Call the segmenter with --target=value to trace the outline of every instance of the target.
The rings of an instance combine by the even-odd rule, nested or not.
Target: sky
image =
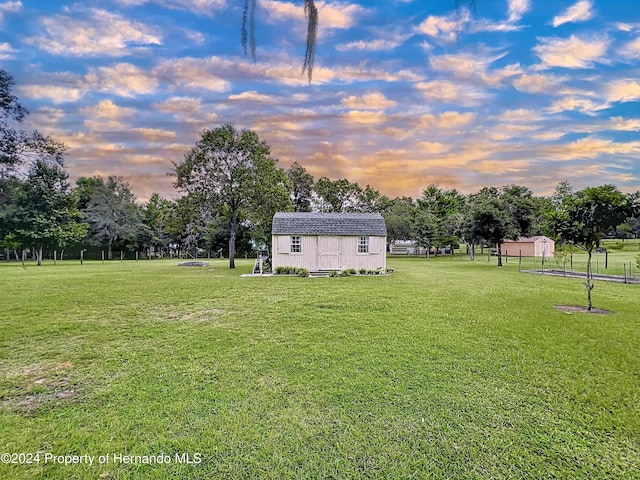
[[[243,0],[0,0],[0,67],[15,76],[14,92],[31,113],[26,125],[65,143],[68,148],[66,163],[71,180],[81,176],[123,176],[141,202],[154,192],[171,199],[180,195],[173,187],[173,162],[180,162],[204,131],[232,122],[238,129],[252,129],[269,144],[279,166],[286,169],[296,160],[315,177],[343,178],[372,187],[389,196],[419,196],[429,183],[471,194],[484,186],[525,185],[538,195],[549,195],[561,180],[568,180],[577,189],[611,182],[627,193],[640,189],[640,10],[637,0],[476,0],[475,8],[466,0],[317,1],[319,29],[312,83],[302,73],[306,31],[303,0],[258,0],[255,13],[256,61],[244,54],[240,36]]]

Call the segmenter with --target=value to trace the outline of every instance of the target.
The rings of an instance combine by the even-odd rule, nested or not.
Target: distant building
[[[510,240],[503,242],[501,248],[503,255],[512,256],[535,257],[550,257],[554,256],[555,246],[555,242],[551,239],[545,236],[535,236],[529,238],[523,237],[516,241]]]
[[[272,231],[272,266],[274,270],[279,266],[305,268],[311,272],[353,269],[377,270],[386,271],[386,224],[381,214],[341,213],[302,213],[282,212],[274,214]]]
[[[398,240],[391,242],[389,248],[389,253],[396,255],[425,255],[426,251],[425,247],[418,246],[416,241],[406,240]]]

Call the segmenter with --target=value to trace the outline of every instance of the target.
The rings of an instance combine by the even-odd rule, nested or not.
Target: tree
[[[531,192],[525,187],[511,185],[498,189],[494,187],[485,187],[476,194],[469,196],[464,229],[465,235],[469,238],[486,242],[497,246],[498,266],[502,266],[502,254],[501,245],[506,238],[516,240],[522,236],[529,236],[534,208]]]
[[[411,219],[411,215],[415,206],[412,197],[398,197],[391,200],[388,208],[383,214],[387,228],[387,238],[389,242],[393,242],[397,240],[409,240],[413,238]]]
[[[316,183],[314,189],[314,209],[321,212],[352,212],[356,211],[362,191],[360,186],[356,183],[349,182],[346,178],[334,180],[333,181],[326,177],[322,177]]]
[[[18,198],[17,205],[20,220],[16,223],[15,234],[23,246],[34,246],[36,250],[37,265],[42,265],[43,247],[50,247],[55,249],[66,246],[68,242],[77,241],[84,237],[87,231],[87,224],[82,221],[82,215],[76,207],[75,199],[71,194],[70,186],[67,181],[68,176],[59,165],[51,165],[43,161],[37,161],[30,169],[26,180],[22,186],[22,191]]]
[[[437,250],[443,246],[452,246],[459,241],[462,218],[461,211],[465,201],[464,197],[455,190],[443,190],[432,184],[424,190],[421,198],[417,199],[416,211],[413,217],[416,224],[416,231],[431,236],[422,238],[421,245],[430,247],[434,246]]]
[[[26,163],[45,162],[62,166],[65,149],[63,144],[41,134],[37,131],[26,131],[16,128],[26,117],[29,113],[27,109],[19,103],[18,99],[10,92],[15,82],[13,76],[4,70],[0,69],[0,181],[14,174],[19,167]]]
[[[563,240],[585,250],[588,256],[587,261],[587,277],[584,283],[587,290],[587,308],[590,312],[592,308],[592,297],[591,292],[594,288],[591,264],[592,252],[599,247],[604,236],[608,231],[615,228],[637,213],[638,208],[635,203],[632,195],[622,194],[614,185],[608,184],[598,187],[589,187],[565,197],[560,208],[551,214],[548,219],[550,227]]]
[[[134,243],[142,223],[142,213],[128,184],[121,177],[109,176],[106,182],[101,177],[96,177],[93,182],[89,182],[84,178],[78,179],[79,185],[92,185],[93,191],[90,200],[84,212],[85,217],[90,226],[89,231],[90,242],[108,247],[107,258],[112,259],[113,246],[118,243]]]
[[[308,173],[296,160],[287,171],[287,176],[292,185],[291,197],[291,201],[295,212],[311,212],[311,203],[314,184],[314,177]]]
[[[270,146],[251,130],[243,130],[239,133],[230,123],[212,130],[204,130],[200,139],[192,149],[186,154],[183,162],[179,164],[174,163],[177,180],[174,186],[191,198],[193,202],[213,217],[228,217],[229,233],[229,250],[230,268],[235,268],[236,240],[240,223],[248,219],[257,222],[264,221],[266,210],[289,203],[289,187],[284,171],[276,168],[276,160],[270,157]]]

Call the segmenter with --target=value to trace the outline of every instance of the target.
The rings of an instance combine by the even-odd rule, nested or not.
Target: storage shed
[[[302,213],[282,212],[274,214],[272,231],[272,265],[274,270],[280,266],[305,268],[311,272],[353,269],[358,271],[362,269],[386,271],[386,224],[381,214],[347,213]]]
[[[502,243],[502,254],[509,256],[538,257],[553,257],[555,249],[555,242],[551,239],[545,236],[535,236],[529,238],[523,237],[516,241],[508,240]]]

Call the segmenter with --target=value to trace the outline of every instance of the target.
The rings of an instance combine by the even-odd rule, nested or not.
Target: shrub
[[[640,254],[637,254],[635,258],[637,267],[638,267],[639,270],[640,268]]]
[[[355,269],[351,268],[344,271],[344,273],[348,275],[356,275],[357,271]]]
[[[367,270],[363,268],[362,267],[359,271],[359,274],[364,275],[367,273]]]
[[[329,272],[329,277],[338,277],[340,273],[340,272],[335,270],[333,270]]]
[[[309,272],[307,269],[303,268],[300,268],[296,269],[296,272],[299,277],[309,277]]]

